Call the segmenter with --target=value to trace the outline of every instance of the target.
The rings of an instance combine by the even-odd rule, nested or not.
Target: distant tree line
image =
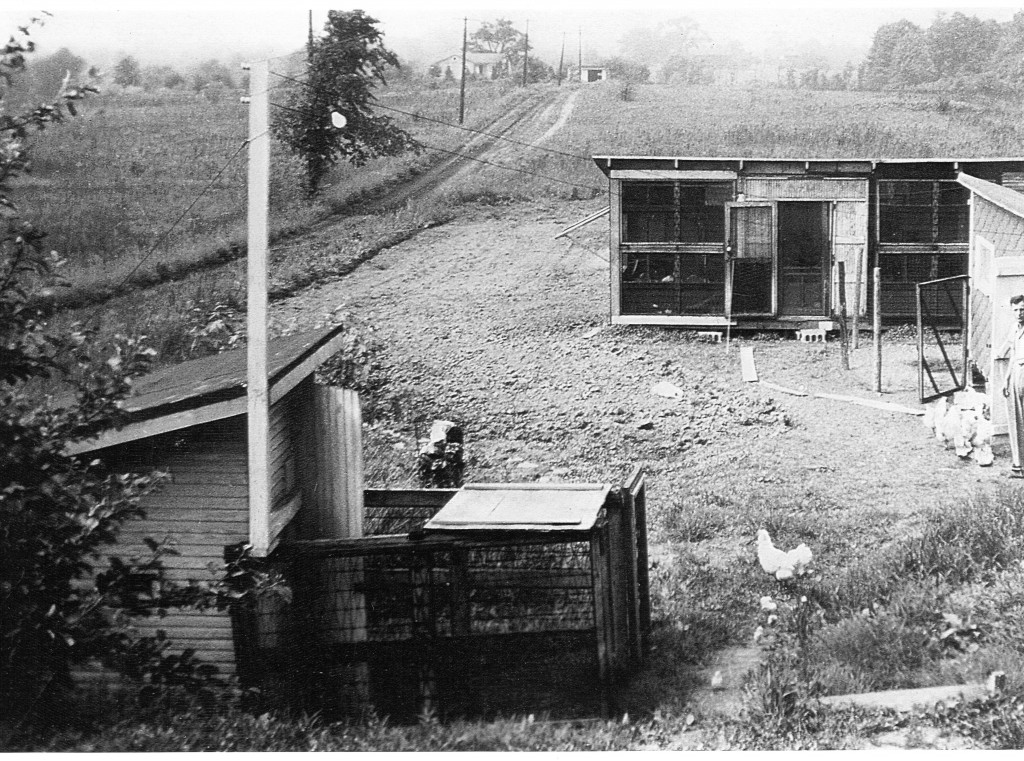
[[[28,63],[23,77],[9,86],[9,101],[16,104],[44,101],[58,94],[65,77],[75,81],[85,78],[128,88],[139,88],[148,92],[164,89],[189,89],[196,92],[201,92],[212,86],[230,89],[247,86],[247,76],[215,58],[198,63],[186,70],[180,71],[169,65],[145,65],[132,55],[123,56],[109,71],[101,71],[67,48],[63,47],[48,56],[42,56]]]
[[[958,12],[949,15],[939,14],[927,29],[905,19],[881,26],[875,33],[869,53],[860,70],[861,87],[865,89],[898,89],[935,83],[954,88],[960,86],[1018,90],[1024,78],[1024,10],[1005,23],[981,19]]]

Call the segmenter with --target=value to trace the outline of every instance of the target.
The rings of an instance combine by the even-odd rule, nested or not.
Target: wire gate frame
[[[959,275],[916,283],[918,376],[918,400],[923,404],[965,389],[969,378],[968,350],[969,324],[969,275]],[[939,328],[940,318],[937,307],[943,296],[949,301],[950,313],[959,319],[959,324],[952,329],[959,330],[961,363],[959,375],[951,360],[946,345]],[[942,368],[948,375],[953,385],[949,388],[941,387],[930,363],[926,357],[924,336],[926,327],[931,331],[942,356]],[[925,394],[925,376],[927,376],[933,393]],[[958,305],[954,293],[959,290],[960,300]],[[934,302],[936,309],[934,313],[930,302]]]

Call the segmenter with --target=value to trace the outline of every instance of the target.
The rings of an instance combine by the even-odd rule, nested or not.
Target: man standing
[[[1010,478],[1024,478],[1021,456],[1024,449],[1024,293],[1010,298],[1010,307],[1016,319],[999,353],[997,358],[1009,361],[1005,376],[1003,394],[1007,399],[1007,406],[1012,463],[1010,474]]]

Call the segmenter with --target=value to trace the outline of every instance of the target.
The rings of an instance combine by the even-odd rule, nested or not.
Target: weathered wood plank
[[[887,708],[899,711],[910,711],[918,707],[929,707],[941,702],[958,699],[968,701],[986,698],[990,693],[986,685],[982,683],[944,686],[831,696],[820,698],[823,704],[832,706],[849,705],[867,708]]]
[[[364,503],[366,507],[440,507],[447,503],[459,490],[454,489],[418,490],[392,490],[364,489]]]

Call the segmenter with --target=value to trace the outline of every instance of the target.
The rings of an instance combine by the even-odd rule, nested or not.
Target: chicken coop
[[[919,283],[966,276],[972,221],[969,188],[957,180],[964,175],[1007,191],[1019,188],[1024,166],[1023,158],[963,159],[810,159],[626,156],[595,156],[597,167],[608,177],[610,208],[611,323],[665,325],[708,330],[727,328],[757,330],[832,329],[842,310],[864,316],[873,310],[874,271],[879,270],[880,316],[889,324],[912,323],[918,314]],[[925,305],[938,327],[959,329],[966,323],[963,291],[944,288],[924,290]]]
[[[650,620],[644,479],[638,470],[623,487],[600,484],[469,484],[457,490],[366,490],[363,537],[283,542],[274,561],[288,580],[294,596],[286,606],[254,618],[244,676],[259,684],[278,685],[290,704],[332,716],[363,715],[368,711],[397,720],[410,720],[426,711],[445,718],[531,713],[563,717],[605,714],[614,709],[616,688],[641,661]]]

